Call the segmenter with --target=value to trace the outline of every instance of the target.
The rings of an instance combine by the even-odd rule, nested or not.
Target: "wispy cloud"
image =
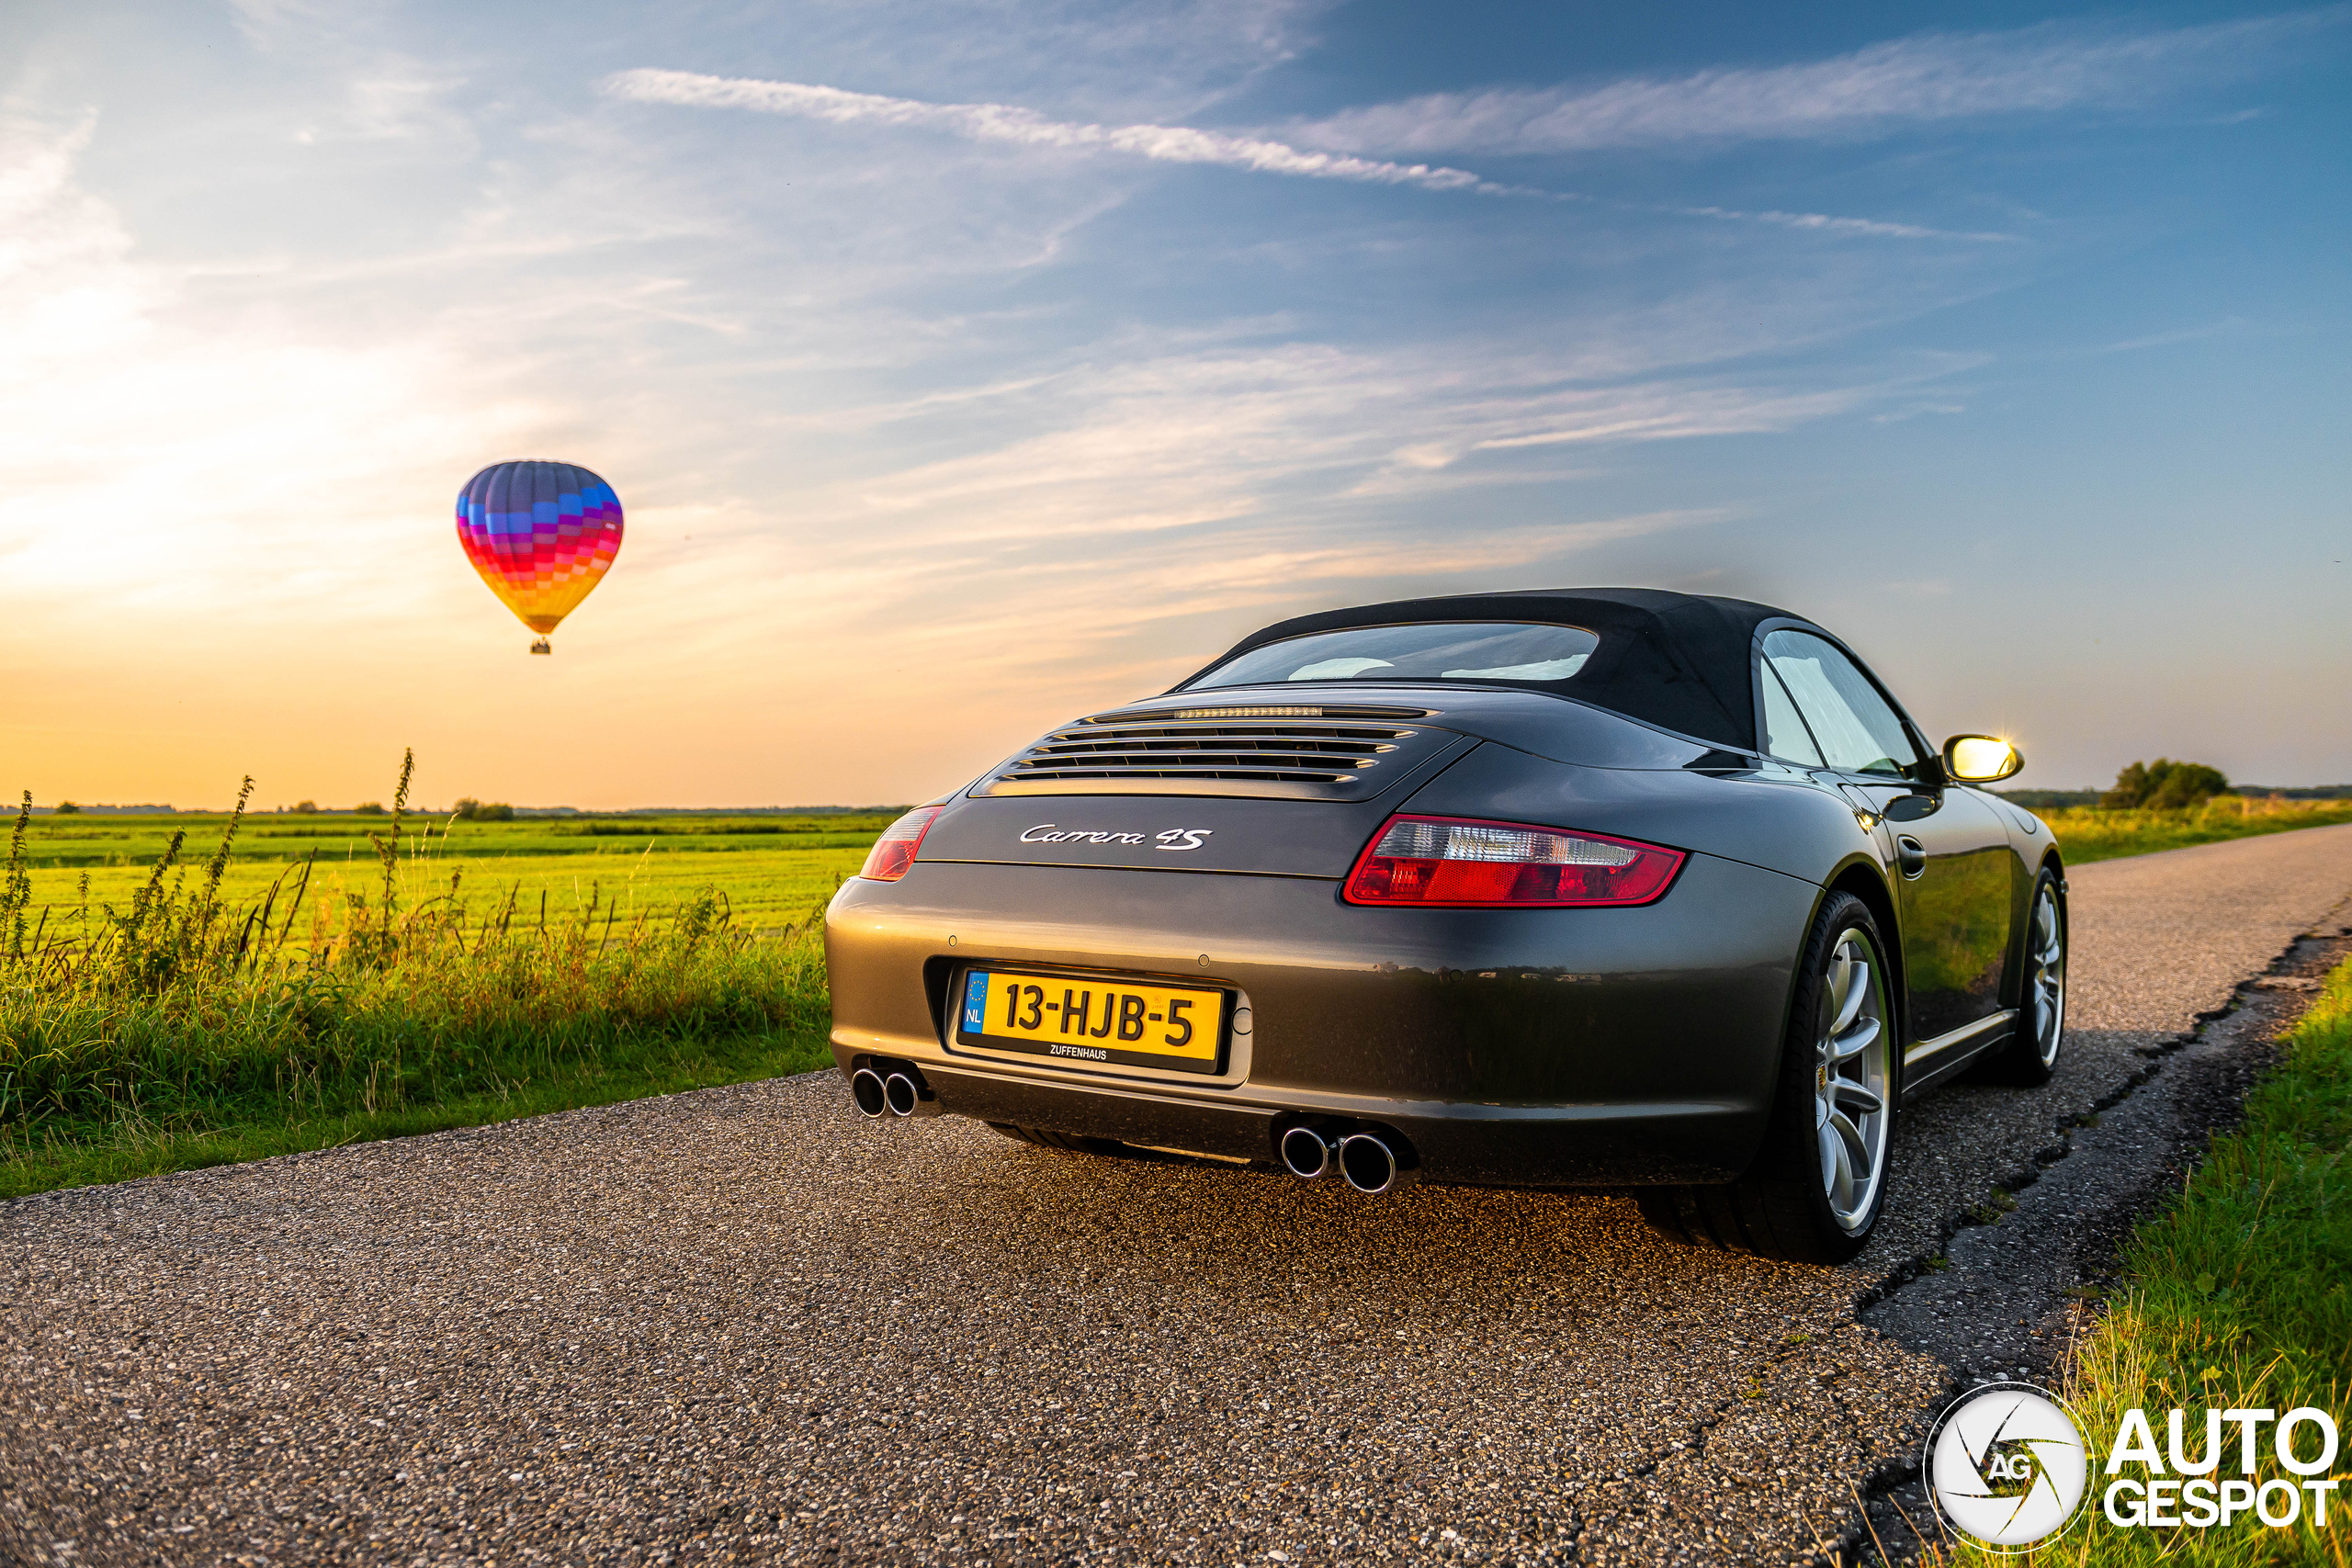
[[[1476,450],[1499,450],[1572,444],[1642,441],[1782,430],[1846,411],[1863,399],[1858,389],[1777,396],[1742,389],[1668,389],[1659,388],[1589,392],[1549,401],[1569,404],[1554,410],[1543,422],[1547,427],[1526,433],[1498,435],[1476,442]]]
[[[2207,339],[2244,329],[2247,324],[2244,318],[2231,315],[2205,325],[2143,335],[2108,344],[2094,351],[2102,354],[2126,353]]]
[[[1176,126],[1144,124],[1118,126],[1051,120],[1025,107],[998,104],[943,104],[853,92],[828,86],[643,68],[616,73],[602,84],[607,92],[628,100],[687,107],[749,109],[842,124],[864,123],[938,130],[976,141],[1003,142],[1051,150],[1123,153],[1159,162],[1205,164],[1283,175],[1571,200],[1587,198],[1491,182],[1467,171],[1421,163],[1405,164],[1302,150],[1280,141]],[[2014,241],[2014,235],[1952,231],[1881,220],[1806,212],[1746,211],[1718,207],[1659,208],[1621,202],[1609,205],[1713,220],[1759,223],[1855,238]]]
[[[1448,471],[1477,453],[1572,444],[1636,443],[1786,429],[1838,414],[1868,398],[1860,390],[1803,391],[1658,377],[1597,389],[1530,380],[1543,369],[1503,344],[1455,344],[1445,349],[1370,354],[1306,344],[1143,356],[1114,367],[1084,366],[1003,398],[1008,439],[984,440],[968,453],[870,477],[806,505],[837,507],[842,550],[902,550],[919,540],[932,567],[967,572],[971,558],[1024,550],[1056,556],[1075,539],[1100,549],[1113,540],[1231,524],[1261,530],[1272,516],[1327,513],[1374,478],[1381,493],[1457,487]]]
[[[1298,149],[1282,142],[1179,126],[1138,124],[1122,126],[1051,120],[1026,107],[993,103],[933,103],[854,92],[824,85],[745,78],[728,78],[682,71],[643,68],[616,73],[602,84],[608,92],[629,100],[696,107],[745,109],[842,124],[859,123],[942,130],[969,140],[1059,150],[1122,153],[1158,162],[1218,165],[1274,174],[1446,190],[1473,189],[1498,195],[1506,190],[1465,171],[1419,163],[1406,164]]]
[[[1928,35],[1882,43],[1827,60],[1773,67],[1711,70],[1677,77],[1638,77],[1605,84],[1437,94],[1352,110],[1294,128],[1293,135],[1305,144],[1357,152],[1482,152],[1539,153],[1713,141],[1849,137],[1885,133],[1901,125],[2132,103],[2188,82],[2233,79],[2278,62],[2292,46],[2345,28],[2352,8],[2340,5],[2287,15],[2169,29],[2121,32],[2050,24],[2003,33]]]
[[[1955,240],[1981,243],[2017,243],[2020,236],[1995,231],[1953,231],[1909,224],[1822,214],[1775,210],[1746,211],[1710,206],[1660,209],[1681,216],[1714,219],[1728,221],[1758,222],[1806,231],[1861,237]]]

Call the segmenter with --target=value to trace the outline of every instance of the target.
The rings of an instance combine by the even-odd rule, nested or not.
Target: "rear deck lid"
[[[1682,769],[1707,756],[1708,747],[1570,700],[1518,691],[1340,688],[1305,683],[1298,686],[1169,694],[1106,711],[1060,727],[988,773],[940,814],[925,835],[917,860],[1181,870],[1341,878],[1390,812],[1488,739],[1539,758],[1612,770]]]
[[[921,860],[1229,872],[1338,878],[1394,806],[1476,744],[1475,738],[1429,724],[1427,710],[1407,705],[1242,702],[1163,703],[1097,714],[1059,728],[991,772],[938,818],[922,847]]]

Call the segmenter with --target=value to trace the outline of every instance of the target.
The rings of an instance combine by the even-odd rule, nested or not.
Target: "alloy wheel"
[[[1874,946],[1863,930],[1850,928],[1840,933],[1826,965],[1814,1073],[1815,1117],[1823,1189],[1834,1219],[1849,1235],[1862,1230],[1871,1218],[1885,1166],[1889,1123],[1891,1040],[1883,968]]]
[[[2065,995],[2065,936],[2054,886],[2045,879],[2039,888],[2029,928],[2031,971],[2028,987],[2031,1038],[2043,1067],[2053,1066],[2059,1051],[2064,1023]]]

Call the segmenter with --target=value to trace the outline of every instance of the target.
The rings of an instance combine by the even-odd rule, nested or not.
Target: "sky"
[[[950,791],[1060,721],[1167,687],[1253,628],[1290,615],[1411,594],[1624,583],[1755,598],[1821,621],[1856,646],[1928,729],[2015,738],[2030,787],[2078,788],[2161,753],[2275,785],[2352,782],[2352,7],[1400,4],[1374,0],[674,0],[650,5],[8,0],[0,20],[0,788],[38,799],[221,805],[251,773],[258,805],[386,798],[403,747],[417,751],[417,795],[590,807],[902,802]],[[451,503],[477,468],[517,457],[580,463],[613,483],[628,514],[617,564],[540,658],[458,547]]]

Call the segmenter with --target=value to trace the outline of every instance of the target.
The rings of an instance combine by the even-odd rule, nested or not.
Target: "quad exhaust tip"
[[[1305,1126],[1295,1126],[1283,1134],[1280,1147],[1284,1165],[1292,1174],[1303,1179],[1315,1180],[1328,1172],[1333,1161],[1333,1147],[1317,1131]]]
[[[1341,1174],[1351,1187],[1366,1195],[1385,1194],[1412,1180],[1412,1173],[1400,1164],[1396,1152],[1384,1137],[1373,1133],[1355,1133],[1340,1140],[1336,1156]]]
[[[883,1082],[883,1095],[888,1111],[901,1118],[914,1115],[922,1100],[921,1089],[915,1080],[905,1072],[893,1072]]]
[[[851,1087],[854,1099],[858,1110],[869,1119],[880,1119],[888,1107],[888,1090],[881,1076],[870,1068],[861,1067],[851,1076]]]

